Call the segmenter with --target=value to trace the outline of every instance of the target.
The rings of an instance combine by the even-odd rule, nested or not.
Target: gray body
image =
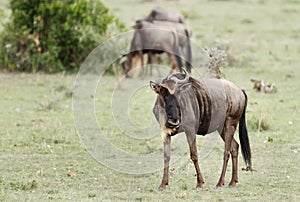
[[[191,133],[201,135],[205,135],[217,130],[222,131],[227,116],[228,117],[237,117],[241,116],[242,110],[245,104],[245,97],[242,90],[229,81],[220,79],[197,79],[191,78],[191,88],[180,94],[178,98],[182,115],[181,125],[178,129],[178,133],[183,132]],[[160,109],[165,108],[158,98],[152,111],[160,125],[163,129],[167,118],[165,111]]]
[[[176,31],[178,38],[178,44],[181,50],[181,53],[184,58],[186,61],[186,67],[189,72],[191,67],[190,66],[192,62],[192,55],[191,46],[190,42],[191,32],[184,24],[171,22],[165,21],[153,21],[152,23],[155,25],[160,26],[163,28],[169,28]]]
[[[176,30],[172,28],[168,27],[163,28],[160,26],[149,22],[143,21],[142,21],[137,24],[135,28],[136,28],[131,44],[130,51],[131,52],[138,50],[155,50],[164,52],[168,52],[172,53],[173,52],[175,47],[179,45],[178,35],[176,34]]]
[[[126,74],[133,68],[132,63],[132,58],[136,55],[138,55],[142,62],[142,66],[144,65],[143,56],[144,53],[149,53],[149,54],[166,52],[171,60],[172,64],[172,69],[181,68],[182,65],[180,57],[178,35],[175,29],[170,27],[162,27],[149,22],[143,21],[139,21],[135,26],[135,30],[134,35],[131,42],[130,51],[127,55],[127,59],[128,63],[125,69]]]

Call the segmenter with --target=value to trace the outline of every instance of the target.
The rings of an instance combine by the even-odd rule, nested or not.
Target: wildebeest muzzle
[[[180,123],[180,119],[168,118],[167,117],[166,127],[170,128],[174,128],[179,127]]]

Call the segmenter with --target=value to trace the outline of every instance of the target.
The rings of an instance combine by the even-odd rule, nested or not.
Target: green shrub
[[[17,71],[36,72],[41,71],[50,73],[63,71],[68,72],[77,71],[81,63],[86,57],[104,38],[107,34],[109,26],[113,26],[117,31],[122,30],[126,27],[108,11],[110,10],[104,6],[100,0],[57,0],[53,1],[33,0],[10,0],[11,18],[9,22],[4,25],[4,30],[1,35],[0,59],[1,63],[0,67],[12,71]]]

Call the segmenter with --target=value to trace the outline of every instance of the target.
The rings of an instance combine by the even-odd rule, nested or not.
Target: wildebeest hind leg
[[[196,135],[190,135],[188,134],[186,135],[190,150],[190,157],[194,164],[197,176],[197,184],[196,188],[199,189],[203,188],[204,180],[202,175],[200,171],[200,168],[198,162],[198,157],[196,143]]]
[[[237,123],[230,118],[228,118],[225,123],[224,127],[221,133],[221,136],[225,143],[224,154],[223,161],[223,165],[221,175],[219,180],[216,186],[219,187],[225,186],[224,185],[224,183],[227,166],[228,162],[231,152],[231,147],[233,139],[233,137],[237,124]]]
[[[231,149],[230,153],[231,151],[232,165],[232,178],[229,184],[229,187],[234,187],[238,181],[238,152],[239,146],[235,139],[233,138],[231,145]]]

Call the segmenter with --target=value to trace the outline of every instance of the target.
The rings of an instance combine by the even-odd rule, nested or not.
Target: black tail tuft
[[[247,167],[246,169],[252,170],[251,154],[251,150],[249,141],[247,129],[246,124],[245,116],[247,104],[247,96],[244,90],[243,92],[245,96],[245,105],[244,110],[239,122],[239,136],[241,147],[243,157],[245,161]]]

